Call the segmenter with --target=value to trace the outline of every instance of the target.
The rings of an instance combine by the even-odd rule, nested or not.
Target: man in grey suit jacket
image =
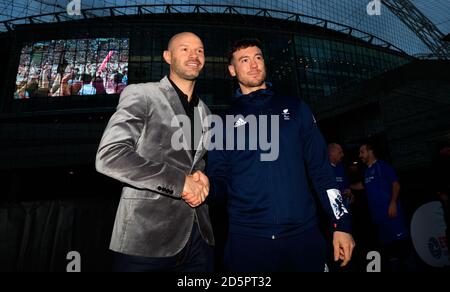
[[[113,258],[115,271],[212,271],[214,240],[207,205],[203,204],[209,192],[209,180],[203,173],[205,163],[202,158],[206,151],[204,143],[208,129],[201,123],[210,113],[208,108],[197,96],[194,91],[196,80],[205,63],[203,44],[199,37],[192,33],[184,32],[172,37],[163,55],[164,59],[170,66],[170,74],[159,82],[130,85],[122,92],[117,109],[111,118],[104,132],[96,157],[96,170],[125,184],[117,212],[110,247],[115,252]],[[180,127],[181,117],[188,118],[190,129],[184,125]],[[172,138],[182,131],[182,141]],[[172,144],[176,140],[184,146],[180,149]]]

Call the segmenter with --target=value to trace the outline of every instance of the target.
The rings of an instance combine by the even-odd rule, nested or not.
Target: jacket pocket
[[[144,190],[134,189],[129,187],[125,187],[122,193],[122,198],[125,199],[138,199],[155,200],[159,199],[161,195],[155,192]]]

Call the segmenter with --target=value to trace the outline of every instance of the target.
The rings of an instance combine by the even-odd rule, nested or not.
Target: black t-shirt
[[[201,121],[199,113],[197,109],[199,102],[199,97],[194,90],[191,100],[192,101],[188,101],[188,96],[182,92],[174,82],[169,78],[169,80],[177,93],[179,98],[188,117],[190,121],[191,135],[191,139],[190,147],[193,158],[196,154],[196,150],[200,140],[200,136],[202,132]],[[195,136],[196,131],[197,135]],[[193,117],[196,116],[196,118]],[[194,130],[197,129],[197,131]]]

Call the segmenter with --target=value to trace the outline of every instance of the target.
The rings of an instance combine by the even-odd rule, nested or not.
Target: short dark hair
[[[373,143],[371,142],[363,142],[362,145],[366,146],[367,150],[372,150],[373,152],[374,148],[375,148]]]
[[[92,79],[92,76],[89,74],[82,74],[81,79],[81,80],[84,84],[88,84],[91,83]]]
[[[245,39],[241,39],[235,42],[228,53],[228,61],[230,65],[231,63],[233,58],[233,54],[237,51],[243,49],[245,49],[249,47],[258,47],[262,52],[262,42],[255,38],[247,38]]]
[[[377,157],[378,151],[379,150],[377,146],[374,141],[369,140],[367,141],[363,141],[361,145],[362,146],[366,146],[367,151],[372,151],[375,157]]]

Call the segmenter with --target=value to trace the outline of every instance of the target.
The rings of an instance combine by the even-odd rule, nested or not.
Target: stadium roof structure
[[[450,1],[446,0],[295,0],[275,1],[269,0],[229,1],[225,0],[213,1],[166,1],[148,0],[142,1],[124,0],[0,0],[0,31],[13,31],[18,25],[27,24],[57,22],[112,16],[169,13],[180,13],[211,14],[215,13],[249,15],[284,19],[319,26],[346,33],[374,44],[391,48],[419,58],[450,59],[450,44],[444,41],[445,36],[450,33]],[[72,9],[74,3],[79,3],[81,10],[71,10],[68,14],[68,4],[72,4]]]

